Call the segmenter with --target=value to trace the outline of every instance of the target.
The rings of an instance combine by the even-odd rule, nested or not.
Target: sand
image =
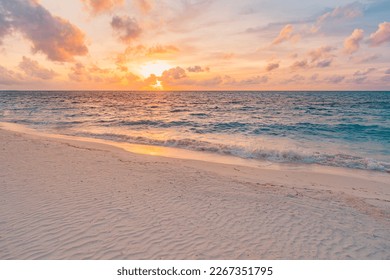
[[[132,153],[106,144],[4,130],[4,125],[0,133],[0,259],[390,259],[390,174],[383,173],[312,166],[248,166]]]

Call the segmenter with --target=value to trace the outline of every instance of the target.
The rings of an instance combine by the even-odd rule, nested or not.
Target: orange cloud
[[[344,52],[350,54],[354,53],[354,52],[358,51],[360,42],[363,39],[364,35],[364,31],[361,29],[355,29],[350,36],[345,39],[344,44]]]
[[[133,40],[138,37],[141,33],[142,31],[136,20],[127,16],[114,16],[112,19],[111,24],[112,28],[118,33],[119,37],[123,42],[127,43]]]
[[[145,57],[152,58],[156,58],[161,59],[168,58],[180,51],[178,48],[172,45],[157,45],[149,47],[142,45],[135,46],[131,46],[127,47],[123,53],[117,54],[116,61],[117,65],[122,65],[135,58]]]
[[[127,86],[132,88],[130,89],[141,89],[150,85],[148,84],[153,81],[149,79],[143,81],[137,76],[130,72],[126,71],[121,71],[119,72],[109,68],[101,68],[94,64],[87,66],[83,64],[78,62],[72,66],[68,75],[69,79],[74,82],[82,83],[87,86],[89,85],[95,88],[98,83],[101,86],[106,86],[109,84],[113,85],[116,87],[120,87]]]
[[[282,43],[286,41],[291,41],[295,42],[295,41],[299,40],[300,36],[297,34],[293,34],[293,26],[290,24],[286,24],[281,30],[278,36],[273,40],[272,45],[277,45]]]
[[[151,57],[160,57],[169,54],[173,54],[179,52],[179,49],[176,47],[172,45],[158,45],[151,47],[146,50],[146,56]]]
[[[51,70],[47,69],[39,65],[37,61],[32,60],[24,56],[23,56],[22,60],[19,65],[19,68],[24,71],[27,75],[45,80],[48,80],[53,78],[58,74]]]
[[[123,5],[124,1],[125,0],[81,0],[88,9],[94,14],[100,14],[109,11],[113,10],[114,8],[118,6]]]
[[[390,22],[384,22],[380,24],[379,24],[378,28],[374,34],[373,32],[370,36],[369,41],[372,47],[373,46],[378,46],[386,42],[389,42],[390,40]]]
[[[35,52],[43,52],[50,60],[57,61],[72,61],[75,55],[86,55],[88,50],[84,42],[84,35],[82,31],[68,21],[58,17],[54,16],[47,10],[37,2],[33,1],[7,0],[0,1],[0,8],[6,12],[8,20],[8,25],[10,25],[12,30],[20,31],[25,37],[32,42],[32,50]],[[0,33],[1,36],[6,31],[3,26]]]
[[[151,11],[152,7],[151,1],[147,0],[133,0],[133,2],[140,11],[144,14],[146,14]]]

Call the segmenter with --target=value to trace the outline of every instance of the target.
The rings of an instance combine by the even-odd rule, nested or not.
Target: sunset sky
[[[371,1],[315,0],[294,1],[290,0],[163,0],[159,1],[145,0],[0,0],[0,89],[60,89],[75,90],[79,89],[128,90],[310,90],[390,90],[390,0]]]

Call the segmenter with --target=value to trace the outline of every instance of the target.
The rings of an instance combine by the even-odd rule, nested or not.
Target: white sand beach
[[[0,259],[390,259],[390,174],[375,172],[305,165],[260,167],[131,153],[120,148],[100,143],[30,134],[7,130],[2,127],[0,134]]]

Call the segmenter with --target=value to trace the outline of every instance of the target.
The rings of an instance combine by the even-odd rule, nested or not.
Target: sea
[[[103,139],[117,142],[164,146],[231,156],[271,163],[289,163],[310,164],[390,172],[390,92],[378,91],[203,91],[144,91],[138,92],[128,91],[0,91],[0,121],[21,124],[34,129],[48,133]]]

